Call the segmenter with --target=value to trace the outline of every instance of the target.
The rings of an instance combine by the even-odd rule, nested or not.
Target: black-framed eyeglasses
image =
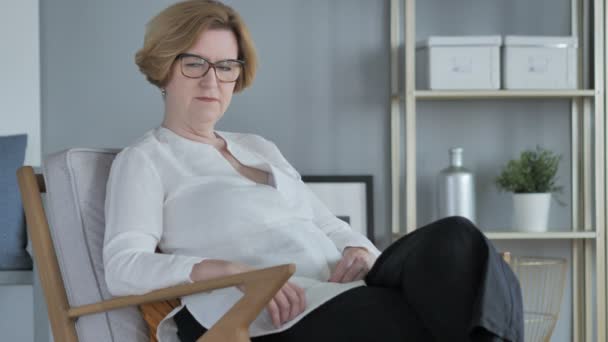
[[[180,62],[181,71],[184,76],[190,78],[202,78],[208,73],[211,68],[213,68],[217,79],[222,82],[236,82],[238,79],[244,67],[244,61],[231,59],[218,61],[214,63],[200,56],[186,53],[182,53],[176,57]]]

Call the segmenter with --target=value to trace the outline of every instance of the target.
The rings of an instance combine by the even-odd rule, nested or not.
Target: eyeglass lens
[[[197,78],[203,77],[207,74],[211,67],[211,63],[205,59],[193,56],[182,56],[181,61],[182,72],[186,77]],[[228,82],[232,82],[237,80],[240,74],[242,66],[238,61],[225,60],[227,61],[220,61],[214,64],[214,67],[217,78],[221,81]]]

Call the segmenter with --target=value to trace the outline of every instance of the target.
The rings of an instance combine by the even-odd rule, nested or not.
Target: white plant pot
[[[518,231],[535,232],[543,232],[547,231],[550,206],[551,202],[551,193],[518,193],[513,195],[514,214],[513,217],[513,228]]]

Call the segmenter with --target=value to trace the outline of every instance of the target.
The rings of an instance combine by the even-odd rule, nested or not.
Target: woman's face
[[[183,75],[182,71],[181,60],[177,59],[173,64],[169,80],[166,86],[165,109],[166,120],[171,121],[173,125],[179,125],[181,129],[192,131],[201,131],[212,129],[227,109],[232,99],[235,82],[228,83],[218,81],[214,68],[210,68],[206,75],[200,78],[190,78]],[[212,63],[225,60],[236,60],[238,56],[238,43],[234,34],[231,30],[218,29],[203,31],[190,49],[184,53],[202,57]]]

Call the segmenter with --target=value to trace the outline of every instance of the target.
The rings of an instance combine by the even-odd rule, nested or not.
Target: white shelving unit
[[[537,233],[515,232],[485,232],[486,236],[490,239],[497,240],[525,240],[529,239],[540,240],[573,240],[596,239],[597,235],[595,231],[564,232],[548,231],[550,232]]]
[[[463,100],[486,99],[517,99],[568,98],[594,98],[597,92],[593,90],[542,90],[526,91],[514,90],[460,91],[456,90],[452,91],[424,90],[416,90],[413,97],[419,100]],[[392,94],[392,100],[403,100],[403,94]]]
[[[467,91],[428,91],[418,90],[414,92],[414,97],[419,100],[461,100],[484,99],[514,99],[537,98],[581,98],[585,97],[592,98],[597,94],[594,90],[537,90],[531,91],[509,90]]]
[[[572,163],[571,195],[572,222],[570,231],[557,230],[540,233],[517,232],[508,228],[486,232],[486,236],[493,240],[534,240],[542,244],[549,240],[563,240],[571,242],[572,306],[572,333],[574,342],[591,341],[606,342],[606,201],[606,162],[607,158],[606,137],[607,123],[605,119],[605,90],[607,74],[604,65],[608,51],[605,42],[605,36],[608,26],[604,19],[608,14],[604,0],[571,0],[571,33],[579,37],[579,46],[591,41],[591,48],[579,47],[578,60],[579,90],[543,90],[521,91],[508,90],[468,91],[447,91],[419,90],[415,88],[416,0],[391,0],[391,67],[392,71],[391,122],[392,198],[392,225],[393,237],[397,238],[416,229],[417,225],[416,122],[418,101],[455,101],[545,99],[563,99],[571,101],[571,134],[570,143]],[[586,74],[589,69],[594,73],[589,79]],[[591,84],[588,89],[584,88],[584,84]],[[598,323],[594,328],[593,319]]]

